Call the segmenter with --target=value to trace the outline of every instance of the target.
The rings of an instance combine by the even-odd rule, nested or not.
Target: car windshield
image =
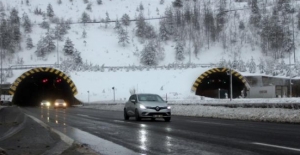
[[[64,100],[60,99],[57,99],[56,102],[59,103],[64,103]]]
[[[163,102],[163,99],[158,95],[154,95],[144,94],[146,95],[142,94],[144,95],[138,95],[138,100],[141,101],[150,101],[159,102]]]

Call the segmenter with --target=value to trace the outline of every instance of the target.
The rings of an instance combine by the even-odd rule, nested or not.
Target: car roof
[[[134,95],[157,95],[159,94],[146,93],[139,93],[137,94]]]

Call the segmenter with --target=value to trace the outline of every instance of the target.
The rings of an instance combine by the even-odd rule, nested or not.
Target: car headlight
[[[147,108],[143,105],[140,105],[140,109],[145,109]]]
[[[168,106],[167,109],[171,109],[171,106]]]
[[[50,102],[48,102],[47,101],[46,106],[50,106]]]
[[[55,103],[55,106],[58,106],[59,104],[60,103]]]
[[[43,103],[40,104],[43,106]]]
[[[66,106],[68,104],[64,103],[63,102],[63,106]]]

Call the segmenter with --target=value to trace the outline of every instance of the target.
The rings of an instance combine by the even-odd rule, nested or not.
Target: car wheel
[[[124,109],[124,120],[129,120],[129,116],[128,115],[126,109]]]
[[[168,118],[164,118],[164,119],[166,122],[170,122],[171,118],[172,117],[166,117]]]
[[[137,108],[135,111],[135,117],[136,121],[140,121],[141,120],[141,116],[140,118]]]

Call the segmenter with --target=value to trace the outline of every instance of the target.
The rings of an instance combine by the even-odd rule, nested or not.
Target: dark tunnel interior
[[[230,98],[230,76],[225,72],[215,72],[217,73],[213,73],[205,77],[199,85],[196,91],[196,95],[197,95],[214,98],[226,98],[226,93],[227,95],[227,97]],[[239,78],[233,75],[232,76],[232,86],[233,98],[237,98],[237,97],[241,96],[241,91],[244,89],[245,85]]]
[[[27,77],[20,82],[14,94],[12,102],[17,105],[22,106],[39,106],[42,100],[48,100],[53,106],[53,102],[57,99],[64,99],[67,103],[69,106],[75,98],[74,97],[71,89],[67,81],[57,75],[53,73],[45,72],[39,72]]]

